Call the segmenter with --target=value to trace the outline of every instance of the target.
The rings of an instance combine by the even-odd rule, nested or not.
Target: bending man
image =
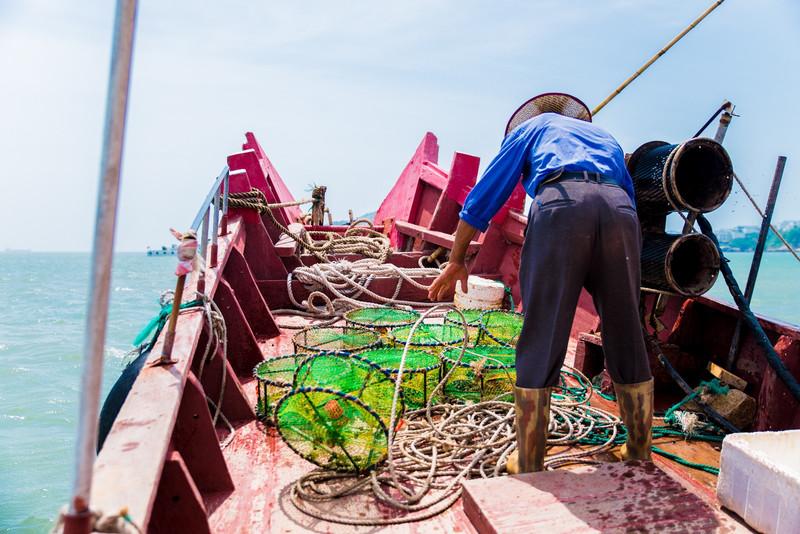
[[[591,294],[599,315],[607,369],[614,382],[622,418],[629,432],[622,453],[624,459],[650,459],[653,383],[639,319],[641,233],[634,202],[632,181],[625,166],[623,150],[609,133],[591,124],[591,113],[579,99],[560,93],[549,93],[529,99],[510,119],[499,154],[495,157],[464,203],[448,264],[429,289],[430,300],[443,300],[451,295],[457,282],[467,291],[466,248],[476,232],[486,230],[490,220],[510,196],[520,180],[532,199],[520,265],[520,280],[524,321],[516,352],[516,386],[514,390],[518,447],[506,466],[511,473],[543,470],[550,411],[550,391],[557,383],[566,352],[572,321],[582,287]]]

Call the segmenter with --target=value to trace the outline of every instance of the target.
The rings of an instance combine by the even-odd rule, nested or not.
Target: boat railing
[[[202,202],[198,211],[191,224],[191,230],[196,231],[199,244],[199,253],[206,266],[212,268],[218,267],[218,247],[217,240],[220,235],[227,235],[227,229],[229,189],[229,179],[230,173],[229,168],[226,164],[215,180],[208,193]],[[201,269],[198,285],[198,291],[203,292],[205,283],[204,269]],[[211,242],[209,248],[209,222],[211,222]]]

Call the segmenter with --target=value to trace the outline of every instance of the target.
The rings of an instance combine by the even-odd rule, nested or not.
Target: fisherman
[[[519,273],[524,319],[516,350],[516,384],[514,389],[517,445],[506,466],[510,474],[543,470],[549,422],[551,388],[557,384],[567,348],[572,321],[582,287],[591,294],[600,319],[606,366],[614,384],[622,419],[629,433],[622,450],[623,459],[650,460],[653,382],[639,317],[641,232],[635,207],[632,179],[626,169],[623,150],[610,134],[591,123],[591,112],[581,100],[563,93],[546,93],[526,101],[510,118],[500,150],[464,203],[447,266],[430,287],[429,298],[435,301],[450,298],[457,282],[466,293],[468,273],[464,255],[475,233],[486,230],[490,220],[511,195],[520,180],[533,201],[529,211]]]

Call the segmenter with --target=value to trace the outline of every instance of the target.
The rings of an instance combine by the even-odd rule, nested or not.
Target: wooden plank
[[[164,367],[151,366],[160,357],[163,344],[163,332],[156,343],[145,366],[133,386],[95,462],[91,498],[92,509],[114,511],[127,507],[132,518],[137,525],[148,524],[181,401],[186,380],[191,368],[192,359],[204,322],[202,310],[191,310],[179,315],[176,330],[176,337],[172,355],[177,361],[175,365]],[[229,223],[227,235],[219,238],[219,268],[206,270],[206,292],[213,295],[220,280],[219,271],[227,262],[231,249],[243,239],[241,218],[234,218]],[[196,287],[196,273],[187,286],[186,293],[192,294]]]
[[[454,235],[432,230],[406,221],[396,220],[395,225],[396,230],[405,235],[415,238],[419,238],[423,240],[448,249],[452,249],[454,241]],[[477,241],[472,241],[467,248],[467,255],[470,256],[476,254],[482,244]]]
[[[726,514],[690,492],[652,463],[648,462],[622,462],[578,467],[571,470],[546,471],[501,478],[468,480],[464,482],[464,510],[478,532],[507,534],[537,532],[559,533],[592,532],[747,532],[747,529]]]

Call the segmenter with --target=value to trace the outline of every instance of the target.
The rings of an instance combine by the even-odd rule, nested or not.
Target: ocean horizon
[[[5,311],[0,318],[0,477],[0,533],[46,532],[51,528],[60,507],[66,503],[72,483],[79,386],[89,278],[90,253],[86,252],[0,252],[0,300]],[[162,291],[174,288],[175,257],[149,257],[143,252],[119,252],[114,257],[103,383],[103,399],[128,361],[133,340],[142,327],[159,311],[159,298]],[[789,253],[770,252],[765,254],[752,304],[755,311],[770,318],[800,325],[800,311],[796,295],[800,293],[800,266]],[[727,253],[731,266],[741,286],[745,285],[752,253]],[[728,302],[732,300],[721,278],[708,295]]]

